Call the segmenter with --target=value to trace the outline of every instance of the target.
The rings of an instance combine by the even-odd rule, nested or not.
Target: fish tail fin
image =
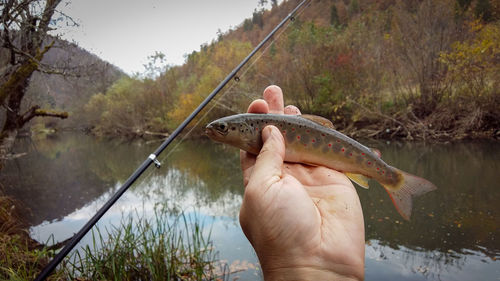
[[[403,181],[398,188],[383,185],[390,197],[397,210],[404,219],[409,220],[411,215],[412,207],[412,198],[415,196],[419,196],[436,189],[436,186],[428,180],[418,177],[400,170],[396,170],[403,175]]]

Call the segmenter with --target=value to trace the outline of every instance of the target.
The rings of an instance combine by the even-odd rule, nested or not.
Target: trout
[[[389,165],[382,160],[378,151],[369,148],[333,129],[333,124],[328,120],[319,116],[307,115],[252,114],[248,113],[229,116],[213,121],[206,126],[206,134],[213,140],[234,146],[255,155],[259,154],[263,144],[260,132],[268,125],[274,125],[280,130],[284,138],[286,147],[284,160],[288,162],[301,163],[317,166],[324,166],[345,173],[351,180],[364,188],[368,188],[368,179],[374,179],[384,187],[398,211],[404,219],[409,220],[411,215],[412,205],[412,198],[436,189],[435,185],[425,179],[407,173]]]

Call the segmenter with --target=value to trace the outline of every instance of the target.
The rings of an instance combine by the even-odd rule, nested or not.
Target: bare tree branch
[[[33,106],[27,111],[19,117],[19,124],[22,126],[28,122],[35,117],[55,117],[63,119],[65,119],[69,116],[68,112],[63,112],[51,110],[48,110],[40,109],[40,106],[36,105],[34,106]]]

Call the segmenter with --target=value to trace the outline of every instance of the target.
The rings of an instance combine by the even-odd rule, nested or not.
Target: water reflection
[[[418,198],[414,203],[414,213],[410,222],[404,221],[395,210],[386,192],[379,186],[372,184],[370,190],[358,189],[364,211],[367,244],[366,249],[366,279],[371,280],[385,280],[392,278],[399,280],[467,280],[476,274],[491,280],[500,275],[497,258],[500,252],[499,233],[500,195],[498,191],[500,144],[486,142],[434,145],[393,143],[368,143],[381,150],[383,159],[395,166],[430,180],[438,186],[438,190]],[[54,233],[56,240],[63,240],[79,229],[111,195],[157,145],[138,142],[100,141],[88,136],[65,134],[56,139],[20,143],[16,152],[30,151],[28,155],[10,163],[0,176],[6,192],[21,200],[32,209],[33,233],[42,240]],[[137,209],[149,212],[155,204],[166,204],[173,210],[189,209],[194,206],[200,215],[214,218],[213,237],[223,259],[258,261],[236,222],[243,190],[237,150],[205,140],[183,142],[165,158],[161,169],[150,168],[149,175],[125,194],[100,223],[104,225],[119,221],[122,214]],[[253,279],[251,274],[242,279]]]
[[[469,250],[479,251],[492,258],[498,257],[500,250],[500,244],[494,239],[499,237],[500,194],[498,192],[498,179],[500,147],[497,143],[460,143],[462,144],[444,145],[397,144],[378,146],[385,160],[402,169],[424,177],[435,183],[438,189],[419,198],[414,203],[414,211],[411,222],[402,221],[397,215],[387,195],[380,187],[369,191],[357,190],[362,200],[367,230],[367,239],[376,239],[393,248],[403,246],[413,249],[435,250],[446,253],[450,251],[466,255]]]

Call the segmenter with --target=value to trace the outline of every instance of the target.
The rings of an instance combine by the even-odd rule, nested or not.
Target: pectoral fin
[[[346,176],[354,182],[366,189],[367,189],[369,188],[368,181],[370,179],[360,174],[347,173],[346,171]]]

